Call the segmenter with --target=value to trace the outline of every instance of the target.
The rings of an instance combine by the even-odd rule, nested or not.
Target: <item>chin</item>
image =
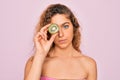
[[[59,48],[64,49],[68,47],[69,46],[71,45],[68,44],[61,44],[57,45]]]

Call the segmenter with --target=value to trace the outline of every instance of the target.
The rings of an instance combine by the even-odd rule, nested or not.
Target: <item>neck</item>
[[[60,48],[55,46],[50,55],[54,57],[56,56],[59,57],[71,57],[77,53],[77,51],[73,48],[72,44],[67,47],[65,48]]]

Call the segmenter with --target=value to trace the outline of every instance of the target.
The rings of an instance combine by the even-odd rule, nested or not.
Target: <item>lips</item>
[[[59,44],[60,42],[61,44],[66,42],[66,39],[62,39],[64,40],[59,40]]]

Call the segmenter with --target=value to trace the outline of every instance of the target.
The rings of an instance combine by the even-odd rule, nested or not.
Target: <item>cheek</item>
[[[72,36],[73,34],[73,32],[71,31],[66,31],[65,34],[67,36]]]
[[[65,34],[67,38],[72,39],[73,37],[73,29],[69,29],[71,30],[68,30]]]
[[[73,25],[70,29],[69,31],[68,29],[68,34],[71,35],[73,35]]]

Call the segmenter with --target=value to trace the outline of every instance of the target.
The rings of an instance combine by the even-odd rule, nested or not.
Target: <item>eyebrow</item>
[[[62,26],[66,24],[70,24],[70,22],[64,22],[62,25]]]

